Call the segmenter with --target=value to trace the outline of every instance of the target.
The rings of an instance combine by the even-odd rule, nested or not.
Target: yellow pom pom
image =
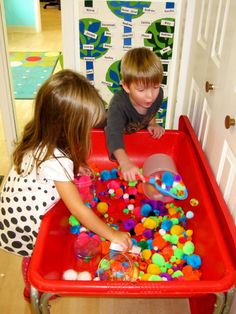
[[[148,274],[152,274],[156,275],[161,273],[161,271],[158,265],[153,264],[149,264],[147,268],[147,272]]]
[[[169,215],[172,215],[176,214],[176,207],[169,207],[168,210]]]
[[[174,271],[173,270],[172,268],[169,268],[167,271],[168,274],[171,275],[172,275]]]
[[[144,274],[141,276],[141,281],[148,281],[151,275],[152,274],[146,274],[148,273]]]
[[[191,237],[193,234],[193,230],[189,229],[186,231],[186,235],[189,237]]]
[[[108,204],[104,202],[100,202],[97,204],[97,208],[98,212],[104,215],[108,210]]]
[[[179,235],[183,233],[184,232],[184,228],[182,226],[178,225],[173,225],[170,230],[170,233],[173,235]]]
[[[152,230],[157,227],[157,223],[154,219],[147,217],[149,218],[146,218],[143,224],[144,227],[148,229]]]
[[[144,260],[146,260],[150,259],[150,258],[152,254],[151,250],[150,249],[146,249],[142,251],[142,256]]]

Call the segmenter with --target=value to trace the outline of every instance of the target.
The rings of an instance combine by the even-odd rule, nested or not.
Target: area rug
[[[10,52],[10,62],[12,73],[13,82],[14,90],[14,99],[34,99],[40,86],[48,79],[53,72],[61,55],[60,52]]]

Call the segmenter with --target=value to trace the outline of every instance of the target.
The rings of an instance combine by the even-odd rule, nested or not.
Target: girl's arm
[[[130,238],[129,233],[125,232],[118,231],[111,228],[106,224],[94,213],[92,209],[84,205],[80,195],[77,188],[73,182],[69,181],[65,182],[59,181],[54,181],[56,187],[59,194],[61,198],[72,215],[76,217],[79,222],[93,232],[100,236],[105,238],[110,241],[120,244],[124,247],[124,250],[129,250],[132,246],[132,242]]]

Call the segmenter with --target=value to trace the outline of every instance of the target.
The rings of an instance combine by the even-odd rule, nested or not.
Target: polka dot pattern
[[[60,198],[54,184],[54,180],[63,181],[74,180],[73,171],[73,162],[67,158],[59,151],[55,149],[54,154],[55,157],[41,164],[38,174],[35,168],[32,164],[32,154],[27,154],[24,158],[22,164],[22,172],[19,176],[13,168],[12,168],[4,185],[0,194],[0,247],[7,251],[15,253],[22,256],[31,256],[33,248],[34,247],[41,221],[44,215]],[[29,169],[33,169],[32,172],[29,173]],[[57,158],[61,159],[59,163]]]

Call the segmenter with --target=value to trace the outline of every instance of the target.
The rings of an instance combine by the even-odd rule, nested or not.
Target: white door
[[[176,110],[175,125],[181,112],[185,112],[189,117],[194,129],[205,152],[233,217],[236,222],[236,128],[235,124],[236,116],[236,64],[235,60],[236,52],[236,29],[235,25],[236,17],[236,0],[189,0],[188,3],[186,22],[185,35],[189,37],[189,42],[183,46],[183,53],[182,66],[180,72],[180,82],[185,82],[179,86],[177,98],[178,109]],[[225,118],[227,123],[227,129],[225,125]]]

